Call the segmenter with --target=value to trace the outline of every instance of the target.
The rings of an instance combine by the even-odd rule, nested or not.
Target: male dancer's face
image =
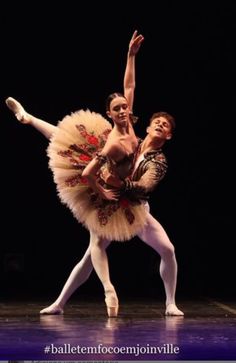
[[[170,123],[165,117],[161,116],[154,119],[153,119],[151,123],[147,129],[147,132],[151,138],[160,140],[165,141],[171,138],[172,136],[172,127]]]

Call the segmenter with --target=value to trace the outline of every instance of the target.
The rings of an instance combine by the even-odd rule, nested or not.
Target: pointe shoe
[[[180,310],[179,310],[175,304],[171,303],[172,304],[168,304],[166,307],[165,315],[168,316],[184,316],[184,313]]]
[[[54,303],[52,304],[48,307],[45,308],[40,311],[40,314],[45,315],[62,315],[64,312],[62,308],[58,305]]]
[[[5,102],[6,102],[7,107],[14,113],[16,118],[22,123],[24,123],[26,124],[30,122],[28,117],[27,117],[28,115],[21,104],[13,98],[12,97],[8,97],[10,98],[7,98]]]
[[[119,304],[117,296],[115,292],[113,291],[108,291],[106,292],[105,293],[105,297],[106,295],[105,302],[106,304],[108,317],[117,317],[119,308]]]

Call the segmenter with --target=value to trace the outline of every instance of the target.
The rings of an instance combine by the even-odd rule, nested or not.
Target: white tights
[[[170,241],[165,231],[161,225],[157,220],[153,218],[149,212],[147,219],[147,223],[145,227],[138,235],[141,240],[150,246],[157,252],[158,252],[161,258],[160,267],[160,274],[163,281],[166,295],[166,307],[170,304],[175,304],[175,295],[177,279],[177,264],[175,256],[174,247]]]

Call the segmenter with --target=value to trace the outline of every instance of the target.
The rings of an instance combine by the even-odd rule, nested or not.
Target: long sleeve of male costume
[[[166,173],[167,169],[167,161],[165,155],[160,151],[154,151],[146,154],[143,160],[141,161],[130,179],[125,179],[125,190],[134,194],[139,198],[145,197],[149,193],[156,187],[158,183],[162,180]]]

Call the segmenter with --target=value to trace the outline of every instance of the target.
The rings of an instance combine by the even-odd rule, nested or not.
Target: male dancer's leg
[[[163,281],[166,295],[166,309],[165,314],[167,315],[180,316],[185,314],[178,309],[175,302],[175,298],[177,278],[177,264],[175,256],[174,248],[161,224],[148,213],[147,222],[144,228],[138,235],[138,237],[151,247],[158,252],[161,258],[160,269],[160,274]]]

